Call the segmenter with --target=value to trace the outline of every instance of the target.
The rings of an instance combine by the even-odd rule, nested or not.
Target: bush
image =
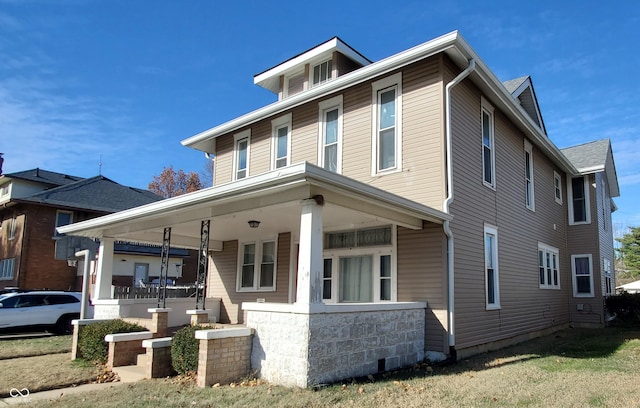
[[[627,322],[636,322],[640,321],[640,294],[632,294],[625,292],[617,295],[607,297],[605,301],[606,307],[610,314],[616,316],[619,320]]]
[[[210,329],[210,327],[197,325],[193,326],[186,326],[176,332],[172,339],[171,350],[172,365],[176,372],[180,374],[185,374],[191,371],[197,371],[198,364],[199,342],[195,337],[195,331],[200,330]]]
[[[108,344],[104,341],[104,337],[109,334],[137,332],[142,331],[147,331],[147,329],[139,325],[126,322],[120,319],[115,319],[87,325],[82,328],[79,339],[78,347],[83,358],[89,361],[105,363],[108,357]]]

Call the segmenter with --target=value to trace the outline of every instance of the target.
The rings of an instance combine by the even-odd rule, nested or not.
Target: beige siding
[[[533,150],[534,170],[535,212],[526,208],[524,173],[524,136],[499,110],[495,110],[495,138],[496,186],[495,190],[485,186],[482,180],[481,94],[467,79],[453,89],[452,119],[454,184],[455,199],[451,208],[454,219],[451,224],[455,241],[455,275],[456,347],[461,349],[503,339],[569,322],[567,306],[569,300],[567,289],[571,287],[570,265],[565,240],[566,205],[556,204],[553,193],[553,164],[535,145]],[[498,227],[498,260],[501,310],[486,310],[483,231],[485,223]],[[540,289],[538,279],[538,242],[558,248],[560,253],[560,266],[561,290]],[[447,77],[451,78],[458,72],[449,70]]]
[[[208,296],[221,298],[221,306],[220,317],[222,323],[244,323],[244,317],[241,308],[242,302],[254,302],[259,298],[263,298],[267,302],[287,303],[288,298],[289,266],[291,233],[279,234],[277,248],[276,292],[236,292],[238,265],[238,241],[225,241],[221,252],[214,252],[210,263],[208,283]]]
[[[267,172],[271,170],[272,152],[272,129],[271,120],[264,120],[252,125],[251,132],[249,166],[249,176],[255,176]],[[274,119],[282,115],[279,115],[271,119]]]
[[[223,136],[216,139],[216,148],[214,166],[214,185],[218,185],[230,182],[232,180],[233,164],[233,158],[234,140],[233,135],[229,134],[224,136]]]
[[[333,52],[333,64],[335,64],[339,77],[354,70],[360,68],[360,65],[349,58],[338,52]]]
[[[423,230],[417,231],[399,227],[397,235],[397,267],[398,271],[397,282],[397,301],[420,301],[427,302],[425,344],[426,350],[439,351],[448,353],[447,326],[446,265],[446,241],[441,225],[428,224]]]
[[[317,164],[318,126],[319,111],[317,102],[311,102],[299,107],[295,108],[292,115],[293,118],[291,148],[291,164],[306,162]]]

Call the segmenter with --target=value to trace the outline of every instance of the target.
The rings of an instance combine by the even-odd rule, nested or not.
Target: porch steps
[[[141,380],[145,378],[145,370],[143,366],[135,365],[129,366],[123,366],[115,367],[112,369],[119,377],[121,382],[126,383],[136,382]]]

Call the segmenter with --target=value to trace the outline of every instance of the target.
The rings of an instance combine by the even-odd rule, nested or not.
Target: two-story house
[[[547,134],[530,77],[501,83],[458,32],[453,32],[374,63],[336,37],[253,77],[255,83],[277,94],[277,101],[182,141],[183,145],[215,156],[214,187],[58,229],[64,233],[100,238],[105,261],[100,273],[109,282],[112,246],[114,240],[159,241],[171,230],[171,245],[209,248],[207,295],[221,298],[221,321],[246,325],[254,330],[251,366],[267,381],[288,385],[309,386],[411,365],[425,358],[458,358],[576,324],[604,325],[603,297],[613,285],[611,224],[612,198],[618,196],[618,185],[608,140],[560,151]],[[100,317],[102,303],[113,307],[105,284],[94,301],[96,317]]]

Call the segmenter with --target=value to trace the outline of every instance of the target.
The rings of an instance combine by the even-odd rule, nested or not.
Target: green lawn
[[[4,339],[0,340],[0,360],[21,357],[34,356],[59,353],[67,353],[71,351],[72,335],[64,336],[45,336],[30,338],[24,338],[12,340]]]

